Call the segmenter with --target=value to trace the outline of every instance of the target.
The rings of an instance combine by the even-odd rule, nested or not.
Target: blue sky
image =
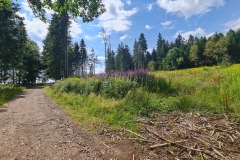
[[[78,42],[83,38],[86,43],[88,51],[93,47],[97,56],[103,61],[104,57],[104,45],[101,36],[102,27],[104,27],[111,38],[110,41],[113,50],[116,50],[118,45],[121,41],[126,44],[128,44],[132,50],[134,41],[139,38],[140,33],[144,33],[147,40],[149,50],[152,51],[156,44],[158,33],[160,32],[165,39],[170,41],[174,41],[175,37],[179,34],[186,38],[191,34],[198,37],[203,36],[209,37],[211,35],[215,32],[225,33],[230,29],[236,29],[240,28],[240,0],[161,0],[103,0],[107,10],[107,12],[102,15],[97,19],[90,23],[84,23],[79,19],[72,20],[70,31],[74,42]],[[19,14],[25,18],[25,22],[28,34],[31,39],[37,42],[41,49],[42,47],[42,41],[45,37],[47,33],[47,28],[48,24],[43,23],[39,19],[34,17],[28,5],[27,0],[19,0],[16,2],[21,4],[21,10]],[[104,72],[104,62],[102,61],[102,65],[97,66],[97,72]],[[50,18],[51,11],[47,10],[47,17]]]

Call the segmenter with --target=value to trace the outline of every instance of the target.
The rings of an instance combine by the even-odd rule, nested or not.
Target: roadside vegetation
[[[148,117],[158,113],[160,114],[173,111],[192,112],[196,112],[200,114],[227,113],[231,114],[236,118],[240,118],[240,65],[235,65],[228,67],[205,67],[174,71],[147,72],[146,70],[139,70],[127,72],[116,72],[89,78],[69,78],[58,82],[45,90],[75,119],[80,122],[90,124],[94,127],[96,125],[101,125],[115,127],[121,127],[133,129],[137,129],[136,125],[136,120],[140,117]]]
[[[0,107],[6,102],[10,100],[20,93],[24,90],[24,88],[17,85],[0,85]]]

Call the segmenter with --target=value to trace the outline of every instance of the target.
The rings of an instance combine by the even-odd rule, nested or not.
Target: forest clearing
[[[13,100],[2,107],[0,112],[1,122],[1,146],[0,159],[24,159],[28,158],[33,159],[40,157],[63,159],[69,158],[74,159],[90,159],[94,158],[99,159],[199,159],[236,159],[240,158],[239,147],[240,132],[239,123],[239,100],[238,96],[239,76],[238,72],[240,65],[234,65],[229,67],[208,67],[174,71],[149,73],[143,70],[133,73],[119,73],[114,75],[115,77],[106,77],[102,75],[85,81],[78,78],[70,78],[45,88],[48,93],[66,114],[61,111],[43,92],[42,88],[29,89],[18,96]],[[133,81],[135,86],[130,85]]]
[[[201,160],[215,159],[224,160],[240,160],[240,23],[239,0],[228,1],[224,0],[193,1],[177,0],[150,0],[146,1],[128,0],[53,0],[36,1],[32,0],[1,0],[0,5],[0,159],[6,160],[37,159],[47,159],[132,160],[172,160],[182,160],[186,159]]]

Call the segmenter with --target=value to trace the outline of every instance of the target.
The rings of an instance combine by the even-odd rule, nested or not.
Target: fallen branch
[[[212,148],[215,153],[223,158],[225,158],[221,153],[214,148],[212,146]]]
[[[174,145],[187,149],[199,152],[204,152],[201,150],[192,148],[182,145],[181,145],[177,143],[172,141],[165,138],[164,138],[155,132],[146,127],[146,128],[148,132],[152,133],[157,136],[161,139],[168,142],[169,143],[173,145]]]
[[[142,138],[142,139],[147,140],[146,138],[141,135],[134,132],[130,130],[125,129],[127,130],[126,131],[135,135]]]
[[[156,144],[152,145],[151,144],[150,149],[153,149],[159,147],[164,147],[172,144],[170,143],[160,143]],[[173,142],[176,143],[181,143],[186,141],[184,140],[180,141]]]

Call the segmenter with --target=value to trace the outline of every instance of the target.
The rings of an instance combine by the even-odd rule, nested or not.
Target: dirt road
[[[30,89],[20,95],[14,100],[4,105],[0,110],[0,159],[6,160],[9,159],[57,159],[57,160],[64,159],[103,159],[107,151],[105,150],[104,146],[90,135],[84,133],[66,116],[64,112],[59,109],[44,93],[42,88],[36,88],[34,89]]]

